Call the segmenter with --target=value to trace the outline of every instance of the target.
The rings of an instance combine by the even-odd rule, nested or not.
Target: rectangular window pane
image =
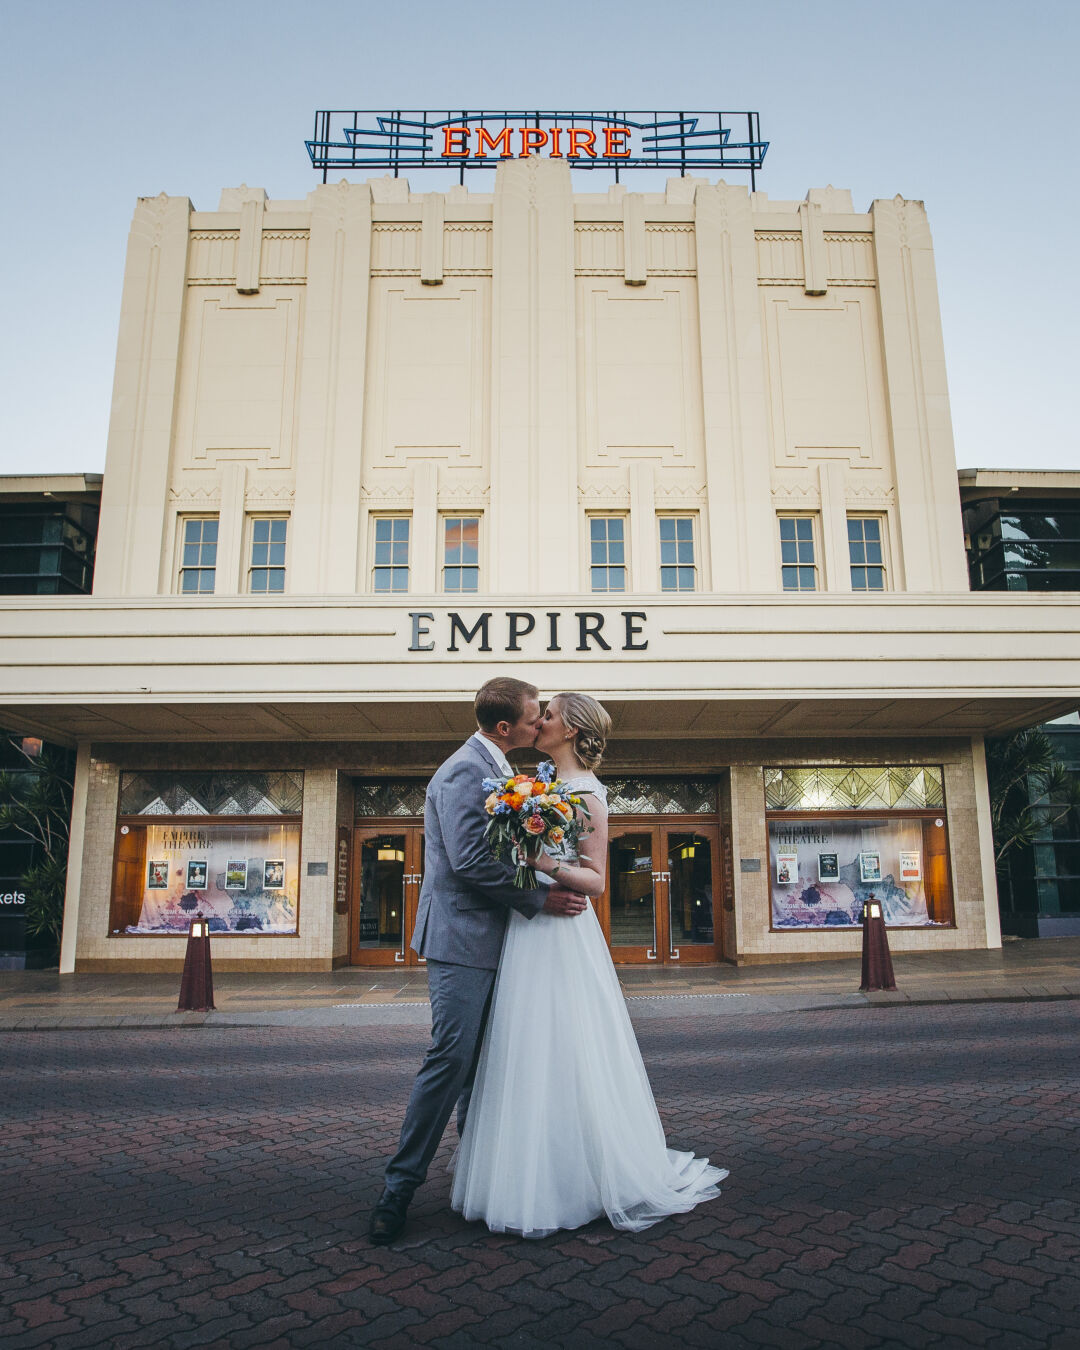
[[[851,583],[853,591],[885,590],[885,575],[881,523],[879,517],[849,517],[847,521]]]
[[[218,523],[216,518],[187,518],[183,523],[180,575],[180,592],[187,594],[209,594],[214,592]]]
[[[249,592],[260,594],[284,592],[288,518],[259,517],[252,520],[252,540],[249,570]]]
[[[661,590],[675,592],[695,591],[696,587],[696,574],[694,546],[694,522],[692,516],[670,517],[661,516],[659,521],[661,577]]]
[[[814,536],[814,522],[810,516],[779,516],[778,521],[781,558],[781,581],[783,590],[792,592],[815,591],[817,587],[817,575]]]
[[[625,522],[623,517],[591,517],[589,522],[590,540],[590,584],[593,592],[623,592],[626,588]]]
[[[479,517],[446,517],[444,521],[443,590],[450,593],[476,593],[479,588]]]
[[[381,593],[403,593],[409,590],[409,553],[410,519],[406,517],[375,517],[372,580],[372,590]]]

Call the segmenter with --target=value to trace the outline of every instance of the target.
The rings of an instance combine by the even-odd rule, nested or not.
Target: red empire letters
[[[603,152],[596,150],[598,132],[591,129],[574,127],[545,129],[533,126],[523,126],[515,130],[519,147],[516,157],[513,145],[515,129],[507,126],[493,136],[484,126],[448,125],[443,128],[443,158],[489,158],[489,152],[500,159],[530,157],[546,149],[548,157],[574,159],[583,157],[626,158],[632,154],[627,142],[631,128],[623,126],[610,126],[603,128]],[[562,148],[564,134],[568,142],[565,155]],[[475,146],[470,144],[475,137]]]

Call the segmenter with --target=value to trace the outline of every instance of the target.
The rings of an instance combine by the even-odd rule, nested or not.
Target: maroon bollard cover
[[[863,906],[862,935],[862,979],[859,991],[865,992],[896,989],[882,905],[872,892]]]
[[[214,1010],[209,924],[200,913],[190,924],[177,1011],[209,1011]]]

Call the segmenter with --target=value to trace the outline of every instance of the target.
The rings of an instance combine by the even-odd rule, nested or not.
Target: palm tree
[[[29,753],[19,738],[11,738],[10,742],[27,763],[25,768],[0,773],[0,832],[11,831],[34,844],[33,861],[20,880],[26,891],[25,930],[29,936],[47,938],[54,949],[59,947],[62,930],[73,786],[70,774],[70,755],[54,747],[43,745],[37,754]]]
[[[998,869],[1002,870],[1013,850],[1030,845],[1080,805],[1080,778],[1058,759],[1048,736],[1039,726],[1022,730],[1003,740],[986,742],[986,751],[995,856]]]

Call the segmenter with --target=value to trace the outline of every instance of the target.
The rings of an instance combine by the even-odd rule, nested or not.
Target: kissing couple
[[[541,715],[538,689],[518,679],[496,677],[479,689],[474,705],[478,730],[435,772],[425,799],[425,868],[412,946],[426,960],[432,1017],[432,1040],[412,1089],[397,1151],[385,1170],[385,1188],[370,1218],[369,1237],[376,1245],[392,1242],[403,1232],[412,1195],[424,1179],[455,1105],[460,1142],[454,1161],[451,1206],[467,1220],[483,1220],[490,1230],[534,1239],[606,1216],[616,1228],[636,1231],[716,1196],[726,1172],[691,1154],[669,1149],[606,941],[590,900],[605,892],[608,835],[606,793],[596,775],[612,724],[604,707],[584,693],[558,693]],[[590,817],[578,843],[528,856],[541,884],[535,891],[516,888],[514,867],[494,859],[486,837],[485,778],[514,776],[506,755],[529,746],[553,761],[556,774],[574,794],[588,794]]]

